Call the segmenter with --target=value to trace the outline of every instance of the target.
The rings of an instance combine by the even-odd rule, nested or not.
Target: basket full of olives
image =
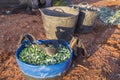
[[[20,69],[23,73],[24,74],[32,77],[41,79],[46,78],[52,78],[62,74],[63,73],[68,69],[71,63],[72,59],[72,51],[67,42],[63,40],[38,40],[35,42],[31,36],[27,34],[28,35],[25,35],[22,39],[20,47],[17,49],[16,54],[16,58],[18,65]],[[27,39],[24,38],[26,38],[27,36]]]

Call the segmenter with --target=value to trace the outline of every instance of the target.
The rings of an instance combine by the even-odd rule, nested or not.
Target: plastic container
[[[66,46],[70,49],[71,53],[70,58],[68,59],[64,62],[62,62],[58,64],[43,66],[44,65],[37,66],[29,64],[26,63],[21,61],[20,59],[19,61],[19,55],[21,51],[25,48],[25,43],[27,42],[26,40],[23,44],[22,42],[21,46],[17,49],[16,54],[16,58],[18,65],[20,69],[28,80],[52,80],[50,79],[55,80],[52,78],[55,78],[61,76],[61,74],[62,74],[68,69],[70,65],[72,60],[72,56],[73,56],[71,48],[70,48],[68,43],[62,40],[58,40],[59,43],[64,45],[65,46]],[[53,41],[54,40],[38,40],[37,42],[38,44],[45,43],[49,43]]]
[[[79,10],[73,9],[69,7],[57,6],[55,7],[51,7],[42,9],[41,11],[42,15],[43,23],[46,33],[45,33],[47,38],[50,39],[63,39],[67,41],[70,41],[72,37],[71,35],[74,33],[75,26],[78,18]]]

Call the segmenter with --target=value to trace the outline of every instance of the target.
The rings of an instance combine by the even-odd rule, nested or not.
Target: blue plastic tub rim
[[[26,41],[20,45],[21,46],[17,49],[16,54],[16,59],[19,67],[22,72],[26,75],[36,78],[41,78],[39,79],[45,78],[43,79],[48,78],[53,78],[53,77],[61,75],[63,73],[69,68],[72,61],[73,54],[72,50],[67,42],[63,40],[59,40],[58,42],[63,44],[64,45],[68,47],[71,52],[71,54],[69,59],[63,62],[57,64],[45,65],[36,65],[28,64],[24,62],[23,62],[19,59],[19,55],[21,51],[25,48],[25,45],[27,41]],[[54,40],[37,40],[36,42],[39,44],[43,43],[46,42],[44,43],[48,43]]]

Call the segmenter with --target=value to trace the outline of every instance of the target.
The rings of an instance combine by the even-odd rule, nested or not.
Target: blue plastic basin
[[[68,42],[67,44],[67,42],[62,40],[63,41],[59,40],[59,43],[65,45],[63,46],[67,46],[70,50],[71,52],[70,58],[68,59],[64,62],[63,62],[56,64],[44,66],[43,65],[37,66],[25,63],[26,62],[22,62],[19,58],[19,55],[21,51],[25,48],[25,44],[21,44],[21,46],[17,49],[16,54],[16,58],[18,65],[20,69],[23,73],[23,74],[36,78],[41,78],[39,79],[43,78],[45,79],[46,78],[52,78],[60,75],[66,71],[69,67],[71,63],[73,54],[72,53],[71,47],[70,49]],[[51,42],[53,40],[38,40],[37,43],[40,44],[44,42],[47,43]]]

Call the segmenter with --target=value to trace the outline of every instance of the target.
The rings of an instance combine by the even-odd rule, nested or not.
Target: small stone
[[[72,67],[75,67],[75,64],[73,64]]]
[[[28,28],[30,28],[30,26],[25,26]]]
[[[10,37],[6,37],[8,38],[5,40],[9,41],[10,39]]]

